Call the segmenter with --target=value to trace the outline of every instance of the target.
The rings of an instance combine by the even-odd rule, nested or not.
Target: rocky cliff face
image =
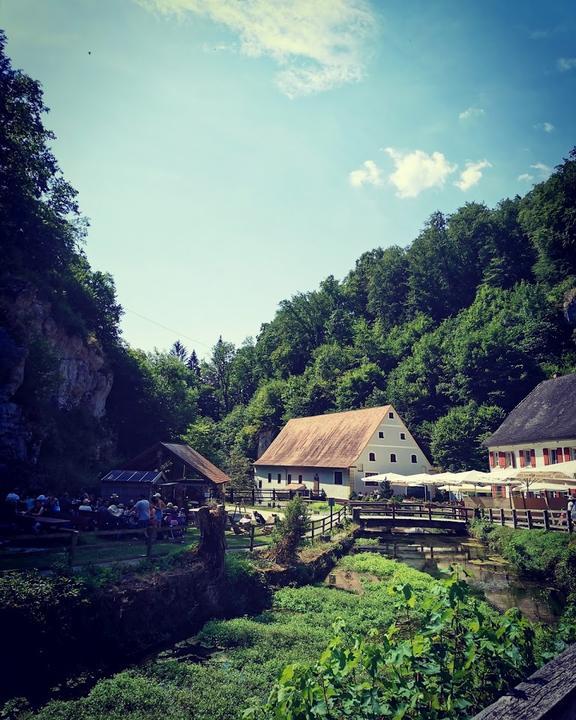
[[[106,401],[112,387],[113,377],[98,341],[94,338],[86,338],[70,333],[56,321],[50,304],[40,299],[34,288],[21,285],[0,294],[0,318],[4,318],[0,332],[0,463],[9,464],[12,460],[34,464],[37,459],[45,432],[34,419],[34,407],[27,406],[18,396],[32,367],[31,347],[40,342],[54,365],[50,383],[37,389],[43,400],[59,410],[81,408],[96,420],[105,415]]]

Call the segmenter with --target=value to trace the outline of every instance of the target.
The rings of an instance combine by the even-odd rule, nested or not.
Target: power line
[[[176,330],[154,320],[138,312],[123,306],[124,310],[141,318],[147,321],[172,333],[179,338],[183,338],[188,340],[192,342],[203,346],[211,350],[211,347],[205,343],[202,342]]]

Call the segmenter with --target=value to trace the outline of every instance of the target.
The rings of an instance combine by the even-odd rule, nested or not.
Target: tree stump
[[[216,506],[204,506],[199,509],[197,515],[197,520],[200,533],[200,539],[197,551],[197,556],[213,568],[217,572],[221,572],[224,567],[224,560],[226,547],[225,540],[225,529],[227,516],[223,505]]]

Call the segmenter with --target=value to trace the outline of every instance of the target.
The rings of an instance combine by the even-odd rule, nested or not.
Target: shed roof
[[[493,435],[486,439],[483,444],[487,447],[554,440],[576,439],[576,373],[541,382],[514,408]]]
[[[201,476],[217,484],[222,484],[227,482],[231,479],[222,471],[201,454],[186,444],[158,442],[124,464],[125,469],[136,468],[144,470],[159,466],[167,454],[173,458],[177,458]]]
[[[255,465],[345,468],[353,465],[391,408],[389,405],[378,407],[294,419],[290,420],[260,458],[256,461]]]

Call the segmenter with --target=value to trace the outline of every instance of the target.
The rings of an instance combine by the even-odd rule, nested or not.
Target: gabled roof
[[[161,458],[167,454],[185,463],[188,467],[207,479],[217,484],[227,483],[230,479],[226,474],[198,452],[186,444],[159,442],[124,464],[126,470],[134,468],[142,470],[148,470],[159,467]]]
[[[554,440],[576,439],[576,373],[541,382],[511,412],[493,435],[485,440],[484,446],[488,447]]]
[[[379,407],[293,419],[290,420],[260,458],[256,461],[255,465],[345,468],[354,464],[391,408],[389,405]]]

